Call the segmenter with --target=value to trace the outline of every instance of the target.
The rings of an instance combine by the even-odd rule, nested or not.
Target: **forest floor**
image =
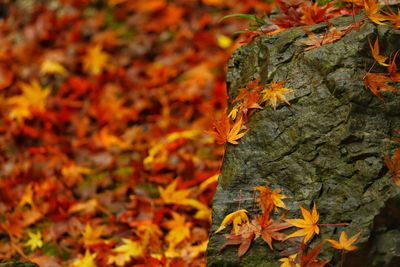
[[[71,266],[87,267],[100,266],[201,266],[205,264],[204,254],[207,244],[211,215],[210,207],[223,154],[223,146],[215,144],[212,138],[205,133],[226,109],[225,77],[227,61],[242,39],[232,36],[233,32],[245,29],[248,22],[239,19],[220,21],[221,17],[234,13],[252,13],[262,15],[272,8],[261,0],[172,0],[116,0],[100,1],[78,0],[40,1],[23,0],[0,3],[0,107],[1,111],[0,130],[0,261],[18,260],[35,262],[44,267]]]

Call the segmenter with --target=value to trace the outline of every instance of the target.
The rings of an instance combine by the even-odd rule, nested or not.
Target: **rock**
[[[389,55],[400,49],[400,31],[388,26],[377,26],[367,19],[358,31],[353,30],[337,42],[307,51],[299,41],[308,38],[301,28],[290,29],[272,37],[261,37],[237,50],[231,58],[227,76],[228,94],[232,100],[238,93],[238,89],[246,86],[249,81],[259,77],[261,82],[286,81],[286,86],[295,90],[287,97],[291,105],[280,104],[275,111],[269,106],[253,114],[247,124],[250,130],[240,141],[239,145],[227,145],[221,174],[213,205],[213,222],[211,233],[216,230],[225,216],[239,208],[246,208],[253,216],[260,211],[254,203],[254,187],[267,184],[272,188],[281,188],[284,194],[290,196],[285,202],[289,209],[286,218],[300,218],[299,205],[310,208],[315,200],[320,214],[320,223],[350,223],[347,227],[321,227],[321,238],[337,238],[340,231],[344,230],[351,235],[362,231],[358,252],[347,254],[343,266],[359,267],[376,266],[399,266],[400,250],[400,221],[384,222],[388,214],[383,212],[400,206],[399,190],[388,177],[383,155],[394,149],[396,143],[391,140],[393,130],[400,129],[400,93],[385,93],[383,102],[364,87],[363,76],[373,62],[368,40],[374,41],[378,35],[382,53]],[[270,250],[261,238],[255,240],[247,253],[240,260],[237,255],[237,246],[231,246],[221,251],[221,247],[225,240],[223,234],[211,234],[207,252],[207,266],[279,266],[280,250],[288,248],[291,244],[274,242],[274,251]],[[330,259],[332,266],[339,266],[340,257],[325,245],[323,257]],[[348,25],[354,19],[350,16],[344,16],[330,21],[336,26]],[[326,23],[310,27],[315,32],[325,32]]]

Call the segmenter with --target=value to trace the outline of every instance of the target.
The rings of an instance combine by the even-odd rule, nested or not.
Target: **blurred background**
[[[204,266],[211,215],[210,206],[215,189],[224,149],[205,133],[226,109],[227,98],[225,80],[227,61],[232,53],[247,37],[232,34],[236,31],[247,30],[248,20],[230,19],[219,22],[223,16],[236,13],[249,13],[261,16],[270,12],[273,5],[261,0],[110,0],[106,1],[72,0],[41,1],[37,0],[2,0],[0,7],[0,262],[13,260],[32,261],[44,267],[73,266],[85,267],[102,266]]]

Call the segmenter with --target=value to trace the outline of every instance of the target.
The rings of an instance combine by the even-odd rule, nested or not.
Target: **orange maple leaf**
[[[289,235],[287,238],[290,238],[304,236],[304,238],[303,243],[307,243],[310,239],[311,240],[314,235],[315,234],[319,234],[319,228],[318,224],[319,216],[317,210],[315,202],[311,214],[309,211],[302,207],[300,207],[304,219],[286,219],[285,221],[289,223],[294,226],[302,229],[295,232]]]
[[[260,236],[260,229],[261,231],[260,225],[251,223],[246,223],[248,224],[241,225],[237,234],[230,234],[224,235],[227,239],[226,243],[225,243],[221,249],[221,250],[225,248],[226,246],[231,245],[239,245],[238,252],[238,256],[241,257],[247,252],[250,247],[251,244],[254,239]]]
[[[261,236],[265,242],[269,245],[269,246],[272,251],[272,240],[283,241],[287,240],[287,236],[284,234],[279,232],[279,231],[292,227],[291,223],[279,222],[275,221],[271,219],[270,219],[268,214],[264,214],[263,216],[257,216],[257,220],[261,227]]]
[[[395,82],[400,82],[400,73],[397,72],[397,68],[396,61],[397,56],[400,50],[398,50],[395,54],[390,65],[389,64],[388,69],[389,75],[391,80]]]
[[[384,74],[376,73],[367,73],[364,77],[364,83],[367,88],[375,95],[382,100],[383,100],[383,96],[382,96],[381,92],[395,92],[398,90],[395,88],[387,83],[392,82],[391,78]]]
[[[322,34],[316,35],[312,32],[306,29],[302,29],[307,33],[309,39],[301,41],[301,43],[307,45],[308,47],[304,50],[307,51],[316,48],[318,48],[325,44],[334,43],[334,42],[339,40],[344,36],[347,29],[343,30],[344,29],[340,30],[333,26],[330,26],[327,31],[327,32]]]
[[[369,43],[373,57],[380,65],[385,66],[389,66],[389,64],[385,63],[388,57],[387,56],[383,56],[379,54],[379,49],[378,36],[375,41],[374,45],[373,47],[369,39]]]
[[[235,119],[238,113],[240,112],[244,114],[245,115],[247,115],[249,109],[262,109],[262,108],[259,104],[260,96],[258,91],[246,89],[247,88],[242,88],[239,93],[239,94],[232,102],[232,103],[236,103],[235,107],[232,109],[228,116],[229,117],[233,119]]]
[[[328,262],[329,261],[324,261],[317,258],[324,245],[324,241],[320,243],[307,253],[306,252],[305,246],[306,245],[302,244],[300,249],[301,251],[300,256],[301,254],[300,262],[300,266],[303,267],[321,267],[325,266]]]
[[[387,167],[388,167],[392,174],[392,178],[394,183],[398,186],[400,186],[400,148],[397,148],[394,152],[393,157],[391,158],[387,155],[384,156],[384,159]]]
[[[275,189],[271,191],[269,187],[267,186],[258,186],[254,188],[260,192],[258,199],[257,197],[257,201],[260,205],[263,212],[263,213],[267,213],[271,212],[274,207],[276,208],[280,208],[287,209],[286,205],[284,204],[283,199],[287,198],[287,196],[282,194],[280,189]]]
[[[390,13],[385,13],[384,11],[384,17],[385,15],[386,19],[392,23],[394,27],[399,28],[400,28],[400,9],[396,10],[398,11],[397,14],[389,7],[388,6],[389,12]]]
[[[381,14],[380,13],[380,8],[379,1],[377,0],[364,0],[364,8],[365,12],[369,19],[375,23],[380,25],[384,25],[383,21],[386,21],[387,19],[386,17]]]
[[[214,123],[214,127],[213,131],[207,131],[207,134],[208,133],[214,137],[215,137],[217,143],[220,144],[230,143],[235,145],[238,144],[237,140],[238,140],[244,136],[247,132],[247,130],[244,131],[242,130],[244,126],[242,117],[239,117],[232,127],[230,120],[228,116],[224,116],[221,120]]]
[[[348,236],[346,232],[342,231],[339,238],[339,241],[338,241],[330,239],[325,240],[328,241],[335,249],[340,250],[352,251],[357,249],[357,247],[353,245],[359,238],[361,233],[359,233],[355,235],[350,238],[348,238]]]
[[[278,82],[272,81],[269,87],[264,89],[262,92],[263,96],[262,97],[262,102],[269,101],[274,110],[276,109],[277,103],[278,101],[282,101],[290,105],[290,104],[286,99],[285,94],[286,94],[293,91],[292,89],[286,88],[284,86],[286,82],[282,81]]]

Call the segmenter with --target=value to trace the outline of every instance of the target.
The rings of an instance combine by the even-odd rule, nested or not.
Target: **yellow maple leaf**
[[[381,14],[380,13],[380,4],[378,0],[364,0],[364,9],[366,14],[370,20],[377,24],[384,25],[383,21],[386,21],[387,19],[386,17]]]
[[[201,220],[206,220],[211,222],[211,209],[206,205],[195,199],[183,199],[180,203],[181,205],[185,205],[190,206],[197,209],[198,210],[194,216],[194,218]]]
[[[310,240],[311,240],[314,235],[315,234],[319,234],[319,228],[318,224],[319,216],[317,210],[315,202],[311,214],[309,211],[302,207],[300,207],[304,219],[286,219],[285,221],[296,227],[300,228],[304,228],[302,229],[297,231],[286,237],[289,238],[304,236],[304,238],[303,242],[306,243]]]
[[[148,152],[148,156],[142,161],[146,169],[150,169],[156,163],[163,163],[167,161],[168,157],[168,152],[166,148],[167,144],[168,144],[182,138],[192,140],[196,140],[202,132],[197,130],[189,130],[185,131],[174,132],[169,134],[164,138],[156,143],[150,148]]]
[[[118,266],[123,266],[128,262],[134,257],[139,257],[143,256],[144,250],[140,243],[129,239],[123,238],[122,240],[124,244],[117,247],[112,250],[115,254],[116,255],[110,255],[108,258],[108,264],[112,264],[114,263]]]
[[[89,48],[86,55],[83,59],[83,66],[84,70],[91,74],[96,75],[100,74],[106,66],[108,62],[109,58],[108,54],[102,51],[102,49],[101,45],[96,45],[94,46]]]
[[[381,65],[384,66],[389,66],[389,64],[385,63],[388,57],[387,56],[383,56],[379,54],[379,47],[378,36],[375,41],[375,42],[373,47],[369,39],[369,42],[370,48],[374,59]]]
[[[100,226],[93,228],[92,228],[90,224],[86,224],[85,229],[82,233],[84,246],[87,247],[94,244],[101,242],[102,242],[102,239],[100,237],[103,231],[104,227],[105,226]]]
[[[281,267],[300,267],[300,264],[295,262],[297,255],[298,254],[294,254],[289,256],[288,257],[279,259],[280,262],[282,262],[280,266]]]
[[[37,80],[34,80],[29,84],[22,82],[17,83],[22,90],[22,95],[14,96],[8,99],[7,103],[12,106],[12,108],[9,114],[10,119],[14,119],[20,122],[27,118],[30,118],[32,115],[32,111],[38,111],[42,112],[45,110],[46,100],[51,91],[49,87],[42,88]]]
[[[357,247],[353,245],[359,238],[361,233],[359,233],[349,238],[346,232],[342,231],[339,238],[339,242],[335,240],[329,239],[326,240],[331,243],[332,247],[333,247],[336,249],[341,250],[352,251],[357,249]]]
[[[165,239],[168,244],[168,249],[169,251],[173,251],[177,245],[186,239],[189,239],[191,235],[190,234],[190,230],[191,224],[190,222],[186,222],[186,217],[175,212],[172,212],[172,220],[170,220],[164,223],[165,227],[170,230],[166,236]]]
[[[193,198],[189,198],[189,195],[193,192],[193,188],[184,189],[180,190],[176,190],[178,180],[175,180],[165,188],[159,187],[160,198],[163,203],[168,204],[174,204],[181,205],[190,206],[198,210],[194,217],[198,219],[211,221],[211,211],[208,206]]]
[[[135,232],[136,232],[137,236],[140,236],[141,240],[141,244],[142,242],[144,247],[145,247],[150,244],[154,247],[159,247],[161,239],[163,235],[163,233],[158,225],[153,223],[147,223],[138,226]]]
[[[92,254],[91,254],[89,250],[86,250],[85,253],[84,257],[77,259],[72,263],[71,267],[97,267],[97,266],[94,260],[95,259],[97,254],[96,253]]]
[[[231,213],[226,216],[225,217],[221,223],[220,227],[214,232],[217,233],[224,229],[228,225],[232,223],[233,223],[233,232],[236,234],[240,233],[239,232],[240,225],[249,223],[249,219],[247,215],[247,210],[243,209],[241,209]]]
[[[290,104],[286,99],[285,94],[289,93],[293,91],[292,89],[286,88],[284,86],[286,82],[284,81],[278,82],[272,81],[269,87],[264,89],[261,93],[262,93],[262,102],[264,102],[269,100],[271,105],[274,109],[275,111],[277,104],[278,101],[282,101],[290,105]]]
[[[205,191],[209,186],[218,182],[218,180],[220,173],[218,173],[208,178],[199,185],[198,194],[199,194]]]
[[[41,248],[43,245],[42,236],[40,231],[37,231],[36,233],[29,231],[28,230],[28,234],[29,238],[27,242],[26,241],[25,246],[29,246],[31,251],[35,250],[37,248]]]
[[[159,192],[161,200],[166,204],[177,204],[181,203],[184,199],[188,199],[189,195],[192,193],[193,189],[186,189],[178,190],[176,189],[178,181],[176,178],[173,182],[168,185],[165,189],[161,187],[158,187]]]
[[[41,64],[40,73],[43,74],[58,74],[63,75],[67,74],[67,71],[64,66],[57,62],[52,60],[46,60]]]

